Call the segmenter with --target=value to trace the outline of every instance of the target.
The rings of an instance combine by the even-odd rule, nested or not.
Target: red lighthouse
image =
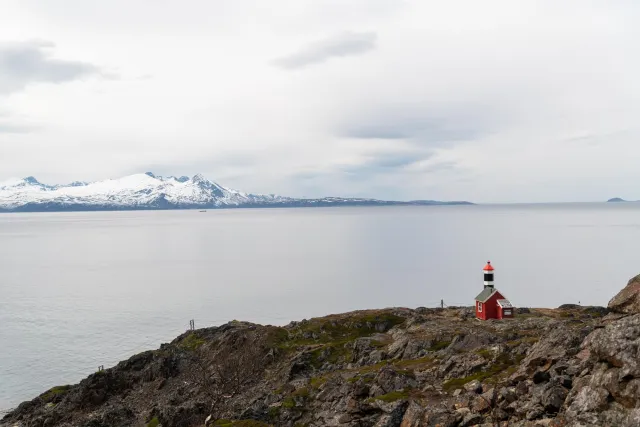
[[[483,270],[484,280],[484,289],[475,299],[476,318],[482,320],[495,319],[514,318],[514,309],[510,302],[494,287],[494,268],[489,260]]]

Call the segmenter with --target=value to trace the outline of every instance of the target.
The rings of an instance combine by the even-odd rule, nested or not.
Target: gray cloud
[[[491,124],[483,119],[479,113],[474,115],[463,112],[453,112],[440,116],[435,116],[426,108],[418,106],[404,109],[388,111],[384,108],[380,111],[349,119],[350,122],[342,124],[337,130],[338,136],[360,139],[400,139],[436,145],[441,143],[470,140],[475,139],[490,132]]]
[[[51,57],[51,49],[56,46],[51,42],[38,41],[15,43],[0,43],[0,94],[6,94],[20,91],[30,84],[39,82],[54,83],[61,83],[76,80],[91,75],[101,74],[101,70],[96,66],[85,62],[77,61],[56,59]]]
[[[342,57],[362,54],[374,49],[376,43],[377,35],[372,32],[364,32],[360,33],[352,32],[346,32],[339,35],[309,44],[296,52],[290,55],[279,58],[272,62],[277,66],[286,69],[296,69],[324,62],[335,57]]]
[[[407,167],[428,159],[432,157],[432,153],[423,151],[406,153],[378,153],[370,156],[359,164],[351,165],[340,168],[340,171],[345,173],[349,179],[364,180],[370,179],[374,175],[396,173],[403,170]]]

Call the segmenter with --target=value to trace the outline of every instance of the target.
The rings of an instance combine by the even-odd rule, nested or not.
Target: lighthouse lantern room
[[[508,299],[501,294],[494,286],[494,268],[489,260],[483,270],[484,280],[484,289],[475,299],[476,318],[481,320],[510,318],[514,318],[514,308]]]

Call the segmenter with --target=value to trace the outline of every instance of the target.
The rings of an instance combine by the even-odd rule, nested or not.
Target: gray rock
[[[592,356],[599,360],[604,361],[615,367],[621,368],[620,374],[622,378],[627,376],[636,377],[640,377],[640,315],[633,315],[609,324],[604,328],[598,329],[589,335],[585,341],[584,347],[589,349]]]
[[[488,412],[491,408],[491,404],[489,400],[482,395],[478,395],[473,401],[472,406],[471,408],[474,413],[484,413]]]
[[[424,414],[425,412],[423,408],[415,402],[411,401],[404,414],[400,427],[424,427]]]
[[[506,401],[507,403],[511,403],[517,400],[518,398],[517,394],[516,393],[515,388],[511,387],[502,387],[498,393],[498,400],[501,401]]]
[[[475,426],[482,423],[483,422],[483,418],[480,414],[472,413],[468,413],[462,420],[459,425],[460,427]]]
[[[543,416],[545,412],[542,406],[538,405],[536,405],[526,412],[526,419],[529,420],[534,420],[539,418]]]
[[[568,409],[567,412],[571,415],[576,416],[581,413],[600,411],[604,410],[607,406],[609,393],[604,388],[593,388],[589,386],[585,386],[580,390]]]
[[[568,390],[561,386],[552,386],[543,393],[541,400],[543,406],[546,413],[551,414],[556,414],[562,407],[568,394]]]
[[[622,289],[619,293],[610,300],[608,304],[608,308],[617,313],[632,314],[636,314],[640,313],[640,274],[634,278],[630,279],[626,287]]]
[[[467,383],[463,386],[466,391],[476,393],[481,393],[482,391],[482,385],[478,380],[474,380]]]

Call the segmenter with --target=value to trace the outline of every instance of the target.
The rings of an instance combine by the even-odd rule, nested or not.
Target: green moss
[[[284,399],[282,403],[282,407],[286,409],[290,409],[295,407],[295,400],[292,398],[294,397],[288,397]]]
[[[197,336],[196,332],[191,332],[184,338],[180,344],[181,347],[186,350],[193,351],[197,350],[201,345],[205,344],[205,340]]]
[[[397,401],[402,399],[406,399],[410,396],[409,390],[403,390],[401,391],[396,391],[392,392],[379,396],[375,397],[376,400],[379,400],[388,403]]]
[[[310,353],[311,357],[310,361],[310,365],[317,369],[318,369],[325,363],[335,364],[341,362],[345,362],[350,360],[353,354],[352,350],[346,346],[347,342],[345,341],[339,341],[334,343],[324,345],[314,350]]]
[[[469,382],[476,380],[483,382],[496,383],[498,375],[508,372],[509,374],[510,368],[515,367],[517,362],[513,361],[507,353],[498,356],[496,363],[487,368],[486,370],[480,371],[466,377],[450,379],[443,384],[443,388],[446,390],[450,390],[460,388]]]
[[[406,369],[410,368],[415,369],[425,368],[429,367],[433,365],[436,359],[432,356],[426,356],[421,358],[415,359],[405,360],[401,360],[393,363],[393,365],[397,367]]]
[[[67,393],[71,386],[69,385],[65,385],[61,386],[57,386],[50,389],[46,392],[41,395],[40,394],[40,398],[46,403],[50,402],[56,398],[60,397]]]
[[[271,348],[278,347],[282,346],[289,338],[289,332],[285,328],[279,327],[270,327],[267,333],[267,337],[266,342],[267,346]]]
[[[158,418],[157,417],[153,417],[146,425],[146,427],[157,427],[160,423]]]
[[[451,343],[451,341],[438,341],[434,343],[433,343],[431,347],[427,349],[430,351],[438,351],[447,348]]]
[[[403,323],[405,319],[390,313],[371,313],[357,314],[352,316],[336,318],[328,317],[308,320],[294,328],[290,330],[289,338],[281,343],[281,347],[287,348],[293,346],[321,343],[347,342],[362,337],[369,336],[377,332],[376,325],[384,325],[385,331],[396,325]],[[383,346],[386,344],[378,342],[373,346],[378,345]]]
[[[364,374],[378,371],[383,367],[388,366],[392,363],[391,362],[386,360],[381,362],[380,362],[373,365],[364,366],[360,368],[356,369],[359,374]]]
[[[309,383],[312,388],[317,389],[328,381],[327,377],[323,376],[318,376],[320,377],[315,377],[311,378]]]
[[[300,388],[292,393],[291,395],[294,396],[298,397],[307,398],[309,395],[309,390],[306,388]]]
[[[272,406],[274,407],[270,407],[268,411],[268,415],[271,420],[274,420],[278,418],[280,414],[280,407],[276,406]]]
[[[477,350],[476,353],[483,357],[483,358],[487,360],[491,360],[492,359],[494,354],[491,350],[485,349],[480,349],[482,350]]]

